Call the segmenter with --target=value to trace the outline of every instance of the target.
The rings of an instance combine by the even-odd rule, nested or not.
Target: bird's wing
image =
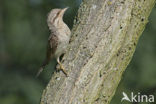
[[[44,68],[50,61],[54,56],[55,52],[57,48],[58,43],[58,39],[56,35],[52,34],[51,34],[48,40],[48,41],[47,49],[46,58],[42,66],[43,68],[44,70]]]
[[[36,77],[38,77],[45,67],[50,61],[54,56],[54,54],[57,48],[58,42],[58,40],[57,36],[52,33],[49,38],[48,41],[47,49],[46,58],[44,61],[37,74]]]
[[[58,37],[56,35],[52,34],[49,36],[48,42],[48,46],[47,49],[48,47],[47,52],[50,52],[52,54],[54,54],[57,48],[58,42]],[[49,53],[47,53],[47,54],[48,54]]]

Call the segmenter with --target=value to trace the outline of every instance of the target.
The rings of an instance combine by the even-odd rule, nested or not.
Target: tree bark
[[[126,68],[130,61],[136,48],[137,42],[143,31],[147,22],[148,22],[148,17],[155,3],[155,0],[83,0],[83,1],[78,11],[78,15],[74,22],[74,26],[72,30],[72,35],[70,43],[66,53],[62,59],[62,63],[67,71],[68,77],[65,76],[62,72],[54,73],[50,81],[44,91],[41,100],[41,104],[109,104],[121,79],[122,74]]]

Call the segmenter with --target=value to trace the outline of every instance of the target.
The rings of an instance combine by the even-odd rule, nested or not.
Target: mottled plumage
[[[52,58],[56,58],[58,63],[60,66],[60,67],[65,74],[67,74],[64,69],[62,65],[59,60],[59,57],[64,53],[66,49],[68,44],[69,44],[70,34],[71,34],[70,30],[67,25],[63,22],[63,18],[64,12],[68,9],[66,8],[62,9],[55,9],[51,10],[51,12],[49,13],[47,21],[49,29],[50,29],[51,33],[48,40],[47,53],[46,58],[43,64],[39,70],[39,72],[37,74],[38,77],[39,75],[43,70],[48,63],[49,63]]]

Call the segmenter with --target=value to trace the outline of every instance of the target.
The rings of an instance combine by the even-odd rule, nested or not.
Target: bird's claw
[[[61,70],[68,78],[68,75],[66,71],[65,70],[65,69],[61,63],[58,64],[60,65],[57,65],[56,69]]]

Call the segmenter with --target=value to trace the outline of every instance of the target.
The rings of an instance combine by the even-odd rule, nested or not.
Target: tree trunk
[[[148,17],[155,3],[155,0],[83,0],[83,1],[79,9],[77,18],[75,20],[74,27],[72,30],[72,35],[70,43],[67,51],[62,60],[63,65],[67,71],[69,77],[66,77],[62,72],[54,73],[49,83],[43,93],[41,100],[41,104],[109,104],[121,79],[122,74],[126,68],[130,61],[136,48],[137,42],[144,29],[145,26],[148,21]]]

